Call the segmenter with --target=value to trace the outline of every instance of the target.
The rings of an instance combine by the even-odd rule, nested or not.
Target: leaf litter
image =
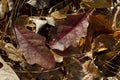
[[[1,57],[0,61],[0,79],[5,80],[3,79],[9,78],[9,80],[20,80],[107,80],[120,80],[120,70],[119,72],[120,59],[119,61],[120,55],[119,53],[120,49],[120,34],[119,29],[117,25],[114,26],[115,29],[112,28],[114,24],[119,24],[117,20],[119,20],[119,14],[117,9],[115,12],[116,6],[113,5],[118,3],[117,1],[107,0],[102,1],[94,0],[89,1],[87,0],[80,1],[72,0],[63,0],[62,2],[51,0],[46,1],[42,0],[39,1],[35,0],[31,2],[31,0],[24,0],[21,4],[20,0],[12,1],[2,0],[3,3],[0,3],[0,5],[4,5],[3,9],[0,7],[4,12],[0,12],[0,53]],[[5,6],[9,3],[12,3],[17,7]],[[47,11],[52,9],[51,14]],[[25,10],[25,13],[22,13],[22,10]],[[12,8],[12,12],[8,8]],[[38,4],[35,2],[41,2]],[[4,76],[3,73],[7,73]],[[110,8],[113,7],[113,9]],[[111,14],[116,13],[117,14]]]

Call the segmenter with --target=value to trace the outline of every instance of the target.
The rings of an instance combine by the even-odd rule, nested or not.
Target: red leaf
[[[50,69],[54,67],[55,65],[55,61],[52,54],[51,54],[50,50],[46,47],[45,42],[46,41],[44,37],[29,30],[25,29],[21,27],[19,27],[15,28],[15,29],[17,37],[20,47],[20,49],[28,63],[31,64],[36,64],[34,63],[38,64],[47,69]]]
[[[54,38],[55,41],[50,42],[50,47],[53,49],[57,49],[62,51],[72,45],[72,46],[76,46],[76,40],[79,40],[81,37],[85,37],[87,34],[87,28],[89,24],[89,17],[93,12],[95,10],[90,11],[90,12],[79,15],[72,15],[68,16],[67,20],[61,21],[56,23],[56,26],[60,28],[58,31],[60,31],[56,34],[57,35],[53,34],[58,37],[55,39]]]

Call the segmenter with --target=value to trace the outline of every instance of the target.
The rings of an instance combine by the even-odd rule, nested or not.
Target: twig
[[[117,10],[113,18],[113,20],[112,29],[115,30],[117,29],[116,24],[117,24],[116,20],[117,22],[117,16],[120,10],[120,7],[117,7]]]

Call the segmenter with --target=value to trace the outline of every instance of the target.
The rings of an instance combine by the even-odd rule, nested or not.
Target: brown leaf
[[[85,5],[85,6],[93,8],[107,8],[112,6],[112,0],[83,0],[83,2]]]
[[[100,48],[101,50],[101,47],[107,48],[109,50],[114,50],[113,46],[116,44],[116,40],[114,38],[112,34],[103,34],[99,35],[99,36],[95,38],[93,44],[95,45],[91,46],[94,48],[91,48],[95,51],[99,51]],[[101,44],[102,44],[102,45],[101,46]]]
[[[52,50],[50,50],[51,52],[54,56],[55,61],[58,62],[63,62],[63,56],[61,56],[57,54]]]
[[[77,58],[73,57],[66,57],[68,58],[64,58],[64,63],[63,61],[66,72],[66,76],[68,79],[66,80],[81,80],[81,79],[84,75],[84,73],[83,73],[81,64]]]
[[[24,26],[29,23],[29,17],[25,15],[23,15],[18,17],[17,17],[14,24],[16,25],[23,26]]]
[[[24,53],[23,54],[25,58],[29,64],[35,64],[35,63],[40,65],[45,68],[50,69],[54,67],[55,67],[55,61],[53,56],[48,48],[46,47],[45,42],[46,41],[44,37],[33,32],[29,30],[25,29],[21,27],[16,27],[18,28],[15,28],[16,33],[20,47],[20,51]]]
[[[6,54],[7,52],[8,58],[9,58],[14,61],[23,62],[25,61],[22,56],[22,53],[17,49],[10,43],[6,43],[5,48]]]
[[[119,71],[120,59],[119,61],[120,57],[118,54],[120,54],[114,51],[110,51],[108,52],[102,52],[98,54],[102,54],[98,56],[97,55],[95,60],[94,60],[96,65],[97,65],[99,70],[101,70],[103,75],[108,77],[109,76],[115,76]]]
[[[91,16],[90,19],[89,26],[87,32],[86,40],[85,43],[84,48],[86,51],[90,51],[91,47],[92,40],[100,34],[106,34],[113,33],[113,31],[109,23],[109,22],[104,15],[99,14],[95,16]]]
[[[10,43],[7,43],[1,40],[0,41],[0,49],[4,50],[7,54],[9,59],[14,60],[12,61],[23,62],[24,60],[22,56],[22,53]]]
[[[68,17],[66,15],[69,9],[70,5],[70,4],[68,5],[64,8],[58,11],[56,11],[52,13],[51,14],[52,17],[56,19],[63,19]]]

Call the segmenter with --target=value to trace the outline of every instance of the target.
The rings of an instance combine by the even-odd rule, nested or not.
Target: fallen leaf
[[[56,11],[52,13],[51,12],[51,16],[55,18],[56,19],[63,19],[67,17],[64,13],[63,15],[60,11]]]
[[[27,15],[23,15],[18,17],[17,17],[14,24],[16,24],[14,25],[24,26],[29,23],[29,17]]]
[[[92,48],[93,52],[93,58],[95,58],[94,63],[95,61],[95,64],[102,73],[102,75],[106,76],[107,77],[113,76],[117,75],[117,74],[119,71],[119,67],[118,67],[120,59],[119,61],[119,56],[120,58],[119,53],[120,46],[119,39],[119,33],[117,32],[113,33],[115,34],[110,33],[112,34],[102,34],[95,38],[92,44],[93,44]]]
[[[57,54],[52,50],[50,50],[51,52],[54,56],[55,61],[58,62],[63,62],[63,56],[61,56]]]
[[[78,46],[76,47],[71,46],[67,48],[63,51],[61,51],[56,49],[52,50],[57,54],[63,57],[70,57],[74,56],[79,57],[80,55],[80,48]]]
[[[3,65],[2,69],[1,67],[0,70],[0,80],[20,80],[16,74],[11,67],[7,65],[5,61],[3,60],[1,56],[0,57],[0,61]]]
[[[70,4],[68,5],[64,8],[58,11],[52,12],[51,15],[53,18],[58,19],[63,19],[68,17],[66,15],[69,9],[70,5]]]
[[[116,41],[113,36],[113,34],[103,34],[99,35],[99,36],[95,38],[93,44],[95,45],[92,46],[92,50],[95,51],[100,51],[98,50],[102,48],[100,47],[107,48],[108,50],[112,50],[110,51],[114,50],[114,47],[113,47],[116,43]],[[102,43],[102,47],[101,45]]]
[[[82,0],[82,1],[85,5],[85,6],[93,8],[107,8],[112,6],[112,0]]]
[[[67,80],[81,80],[81,78],[86,74],[83,73],[81,64],[77,58],[73,57],[68,57],[64,58],[64,63],[63,61],[66,73]]]
[[[17,49],[10,43],[6,43],[5,47],[4,47],[6,52],[8,56],[8,58],[9,58],[14,61],[20,62],[24,62],[25,61],[22,56],[22,53]]]
[[[9,59],[14,60],[12,61],[23,62],[24,60],[22,56],[22,53],[10,43],[7,43],[1,40],[0,41],[0,49],[4,50],[7,54]]]
[[[32,65],[33,64],[38,64],[43,67],[49,69],[53,68],[54,66],[55,68],[55,61],[53,56],[48,48],[46,47],[45,42],[46,41],[44,37],[29,30],[25,29],[21,27],[16,27],[15,29],[19,44],[20,48],[19,50],[23,53],[24,56],[28,63]]]
[[[109,22],[104,15],[99,14],[95,16],[90,16],[89,25],[88,29],[87,30],[87,34],[85,42],[84,48],[86,51],[90,51],[91,48],[92,40],[96,37],[101,34],[106,34],[113,33],[112,27],[110,26]]]
[[[80,40],[81,37],[85,37],[87,34],[87,28],[89,24],[89,17],[92,13],[94,10],[91,11],[87,12],[89,13],[85,13],[80,15],[72,15],[68,16],[67,20],[64,20],[56,24],[56,25],[59,29],[60,26],[60,28],[57,34],[53,34],[58,37],[56,39],[52,39],[55,41],[51,42],[50,43],[50,47],[53,49],[57,49],[62,51],[72,45],[75,46],[76,46],[77,42],[76,44],[76,40]]]

